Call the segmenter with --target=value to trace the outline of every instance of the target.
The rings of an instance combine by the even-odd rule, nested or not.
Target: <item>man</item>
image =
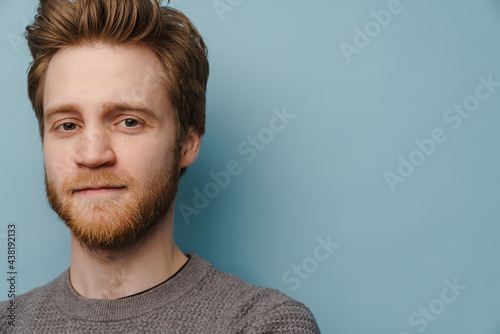
[[[47,285],[33,290],[15,299],[16,315],[14,322],[5,316],[12,300],[0,304],[5,313],[0,329],[4,333],[319,333],[314,317],[304,305],[275,290],[253,286],[234,276],[220,272],[196,254],[183,254],[173,240],[174,201],[180,176],[197,157],[205,123],[205,92],[208,75],[208,64],[204,42],[195,28],[183,14],[159,4],[156,0],[41,0],[34,23],[27,28],[27,39],[34,60],[28,75],[28,92],[38,120],[43,147],[47,197],[51,206],[71,230],[71,264],[69,269]]]

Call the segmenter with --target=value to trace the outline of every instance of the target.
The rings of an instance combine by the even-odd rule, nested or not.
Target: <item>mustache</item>
[[[129,175],[119,175],[112,171],[106,170],[93,171],[85,170],[74,177],[64,182],[61,190],[66,193],[72,193],[79,190],[90,188],[130,188],[135,186],[137,182],[134,178]]]

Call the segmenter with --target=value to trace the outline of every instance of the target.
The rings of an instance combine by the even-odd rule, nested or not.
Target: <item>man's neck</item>
[[[98,250],[90,251],[71,235],[71,256],[70,277],[71,283],[76,292],[86,298],[103,299],[116,299],[139,293],[161,283],[177,272],[188,259],[180,250],[173,240],[173,226],[166,220],[157,226],[155,230],[143,243],[125,251],[117,252]]]

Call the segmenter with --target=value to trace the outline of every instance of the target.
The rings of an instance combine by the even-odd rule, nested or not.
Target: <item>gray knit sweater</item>
[[[94,334],[129,333],[301,333],[320,333],[315,320],[307,307],[276,290],[263,288],[248,284],[235,276],[217,270],[209,262],[194,254],[188,254],[190,259],[183,269],[170,279],[154,288],[132,296],[116,300],[87,299],[79,295],[70,284],[68,270],[46,285],[15,298],[16,309],[15,326],[9,325],[6,318],[9,301],[0,303],[1,316],[0,333],[51,333],[90,333]]]

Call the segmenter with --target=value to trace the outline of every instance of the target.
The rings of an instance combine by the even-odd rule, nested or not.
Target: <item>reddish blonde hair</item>
[[[26,37],[33,59],[28,75],[28,94],[37,118],[42,142],[44,135],[44,113],[43,106],[44,84],[48,66],[53,56],[62,48],[81,45],[85,43],[102,42],[112,45],[131,44],[140,44],[152,49],[163,65],[167,80],[165,80],[166,92],[176,110],[180,141],[185,136],[190,126],[202,136],[205,130],[205,94],[209,71],[206,47],[199,32],[185,15],[171,8],[161,5],[161,0],[41,0],[33,24],[27,27]]]

